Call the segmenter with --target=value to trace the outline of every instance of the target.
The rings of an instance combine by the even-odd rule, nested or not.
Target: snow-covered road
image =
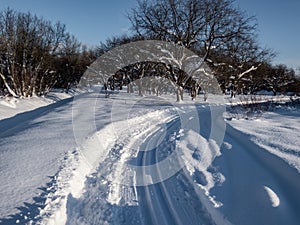
[[[157,224],[285,224],[297,225],[300,220],[300,216],[297,211],[300,207],[300,172],[286,160],[263,146],[273,146],[267,142],[259,143],[252,138],[256,135],[253,127],[250,134],[237,130],[241,125],[232,120],[226,127],[223,117],[223,105],[199,102],[195,104],[172,104],[173,98],[142,97],[120,93],[107,98],[92,93],[79,96],[73,106],[70,100],[9,119],[0,121],[0,142],[1,146],[0,179],[2,183],[1,190],[0,221],[5,224],[21,223],[64,224],[142,224],[146,225]],[[299,146],[285,152],[293,154],[293,162],[299,162]],[[254,126],[256,121],[246,121],[242,124],[250,123]],[[293,121],[299,121],[298,117],[294,116]],[[294,139],[286,142],[296,143]],[[10,129],[4,129],[10,125]]]
[[[196,133],[200,127],[194,124],[199,122],[199,112],[211,114],[206,104],[192,110],[190,105],[179,105],[175,107],[163,101],[159,101],[152,98],[146,99],[140,100],[130,107],[130,112],[137,115],[125,115],[126,121],[117,119],[113,124],[115,136],[114,142],[105,159],[98,164],[96,171],[85,181],[85,193],[77,198],[69,196],[69,206],[67,203],[66,224],[77,224],[81,223],[90,224],[215,224],[229,224],[218,211],[212,206],[208,190],[215,183],[212,172],[205,171],[218,153],[218,147]],[[192,171],[187,171],[184,167],[189,158],[195,163],[204,164]],[[204,118],[201,130],[210,137],[211,123]],[[202,179],[197,177],[203,170],[203,180],[208,179],[207,183],[199,184],[189,177],[191,172],[196,180]],[[199,157],[201,150],[207,151],[208,157],[198,158],[192,156],[196,149]],[[104,138],[112,127],[108,126],[99,132],[98,136]],[[219,116],[223,114],[214,114],[222,119],[218,131],[224,130],[224,120]],[[50,223],[58,223],[57,216],[54,216]],[[190,170],[192,170],[194,165],[190,164]],[[190,152],[184,153],[181,148]],[[203,190],[197,186],[202,185]],[[139,108],[138,112],[133,108]],[[128,126],[130,130],[124,129]],[[211,144],[212,150],[208,148]],[[126,112],[123,105],[122,109]]]
[[[140,147],[141,150],[138,156],[138,166],[142,166],[142,174],[141,178],[145,179],[144,182],[146,183],[150,176],[145,169],[149,165],[155,165],[154,170],[151,174],[158,177],[161,182],[151,185],[137,187],[137,197],[139,204],[141,220],[142,219],[144,225],[157,224],[213,224],[213,220],[210,218],[209,214],[198,199],[194,189],[193,183],[189,183],[185,176],[186,176],[182,170],[177,173],[173,176],[166,180],[164,180],[161,174],[164,168],[160,168],[158,162],[162,160],[160,156],[172,151],[175,147],[175,143],[169,141],[173,134],[179,132],[181,127],[179,117],[166,125],[167,135],[163,141],[160,140],[161,136],[160,130],[145,140]],[[156,148],[150,150],[144,151],[144,149],[150,149],[146,146],[150,144]],[[181,179],[182,184],[179,183],[178,179]],[[160,145],[152,142],[162,143]],[[194,196],[194,198],[190,198],[189,196]]]

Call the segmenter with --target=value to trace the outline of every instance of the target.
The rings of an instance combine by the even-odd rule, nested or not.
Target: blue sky
[[[48,20],[63,22],[67,27],[69,32],[73,34],[82,42],[91,46],[96,45],[114,35],[125,33],[131,25],[126,17],[126,12],[136,5],[136,0],[76,0],[78,1],[70,0],[0,0],[0,9],[10,7],[19,11],[27,12],[29,11]],[[279,54],[273,63],[284,63],[291,67],[300,67],[300,0],[236,0],[237,4],[250,15],[256,15],[258,22],[259,36],[259,40],[262,46],[267,46]]]

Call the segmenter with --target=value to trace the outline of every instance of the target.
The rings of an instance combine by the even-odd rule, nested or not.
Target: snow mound
[[[215,158],[221,155],[220,148],[213,139],[208,140],[203,137],[198,133],[192,130],[188,130],[183,136],[179,144],[183,154],[182,158],[189,172],[195,183],[197,183],[199,187],[203,189],[208,197],[215,207],[223,206],[221,202],[216,201],[214,196],[210,195],[209,191],[217,184],[220,185],[225,181],[225,177],[221,173],[217,172],[213,172],[209,170]]]

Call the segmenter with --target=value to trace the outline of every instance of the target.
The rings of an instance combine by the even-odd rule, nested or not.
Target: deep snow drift
[[[198,99],[192,103],[185,95],[186,102],[182,103],[175,103],[175,96],[139,96],[122,92],[114,92],[106,99],[103,94],[89,93],[78,95],[74,101],[69,99],[9,118],[0,121],[0,141],[1,149],[0,176],[1,186],[0,221],[5,224],[130,224],[298,224],[300,217],[297,210],[300,206],[299,140],[300,111],[295,109],[277,109],[254,120],[240,120],[224,121],[225,106],[223,96],[211,96],[208,103]],[[1,104],[0,112],[5,112]]]

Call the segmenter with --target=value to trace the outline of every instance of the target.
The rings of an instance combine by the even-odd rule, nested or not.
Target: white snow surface
[[[49,104],[57,102],[64,99],[69,98],[73,96],[81,93],[85,91],[78,89],[72,89],[67,93],[63,90],[59,89],[55,89],[43,97],[39,97],[35,96],[26,98],[22,97],[19,98],[9,97],[0,96],[0,120],[1,120],[15,116],[17,114],[33,110],[40,107],[49,105]]]
[[[52,184],[56,179],[55,175],[64,161],[64,157],[66,153],[76,146],[72,132],[72,113],[70,109],[72,102],[71,98],[77,91],[66,94],[57,90],[51,93],[46,97],[33,97],[29,99],[24,99],[4,98],[0,100],[0,114],[1,118],[0,123],[0,179],[1,183],[0,190],[0,218],[7,218],[11,215],[14,218],[1,221],[5,224],[12,224],[16,221],[30,221],[31,215],[39,211],[39,207],[43,205],[44,194],[52,188]]]
[[[0,100],[0,182],[0,223],[9,224],[187,224],[298,224],[300,217],[298,210],[300,206],[300,198],[298,193],[300,189],[299,129],[300,111],[295,109],[280,109],[264,114],[261,118],[254,120],[230,120],[225,129],[222,109],[226,106],[220,96],[211,96],[211,102],[204,102],[200,99],[176,103],[175,96],[139,96],[122,92],[114,92],[106,99],[103,94],[89,93],[79,94],[74,100],[66,98],[55,103],[47,102],[37,98],[8,101]]]
[[[229,123],[241,131],[249,135],[252,141],[264,149],[277,156],[285,160],[294,167],[300,172],[300,162],[299,158],[300,154],[300,109],[288,109],[278,108],[273,112],[269,112],[264,114],[261,118],[254,120],[234,120]]]

